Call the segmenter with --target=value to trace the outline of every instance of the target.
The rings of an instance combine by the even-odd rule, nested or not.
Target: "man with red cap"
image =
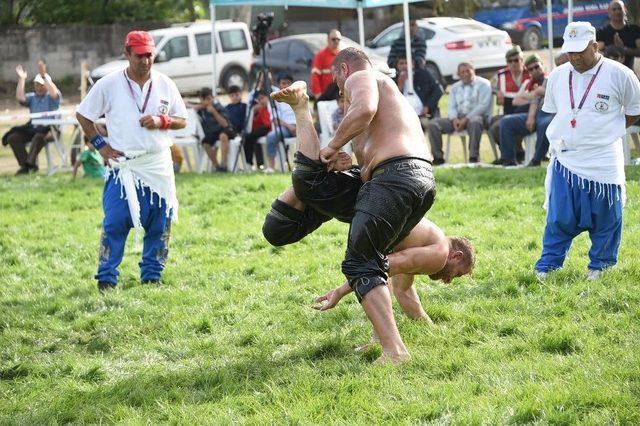
[[[105,160],[108,170],[103,196],[104,217],[97,278],[99,291],[115,288],[118,278],[118,267],[122,259],[127,236],[131,228],[136,228],[136,233],[145,228],[141,266],[141,279],[143,283],[159,283],[167,258],[171,221],[177,218],[178,205],[170,147],[173,142],[168,130],[184,128],[186,124],[186,107],[176,86],[168,77],[152,69],[155,56],[155,44],[151,35],[143,31],[133,31],[126,35],[124,54],[129,63],[126,69],[114,72],[100,79],[92,88],[78,108],[76,116],[86,135]],[[103,115],[107,118],[108,142],[95,130],[94,122]]]

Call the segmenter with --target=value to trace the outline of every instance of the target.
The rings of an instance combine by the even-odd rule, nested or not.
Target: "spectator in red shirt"
[[[260,91],[256,103],[253,108],[253,115],[251,131],[245,135],[244,147],[246,163],[249,168],[253,161],[254,151],[255,153],[256,163],[259,169],[264,168],[264,159],[261,147],[256,147],[258,139],[267,135],[271,129],[271,119],[269,111],[269,98],[265,91]]]
[[[332,83],[333,79],[331,71],[331,67],[336,56],[339,51],[339,47],[341,39],[341,33],[336,29],[332,29],[328,34],[327,47],[317,52],[313,60],[311,74],[311,92],[317,99],[326,89]]]

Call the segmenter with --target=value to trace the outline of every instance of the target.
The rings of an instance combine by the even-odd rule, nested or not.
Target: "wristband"
[[[170,128],[172,120],[171,117],[165,114],[164,114],[159,115],[159,116],[161,123],[160,129],[162,130],[166,130]]]
[[[92,139],[91,137],[90,143],[97,149],[95,150],[99,150],[102,148],[107,145],[107,143],[103,137],[99,134],[96,134]]]

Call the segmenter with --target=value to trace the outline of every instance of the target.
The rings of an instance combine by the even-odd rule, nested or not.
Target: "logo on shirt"
[[[158,110],[160,114],[167,114],[169,109],[168,105],[169,103],[168,101],[164,100],[160,100],[160,105],[158,106]]]
[[[598,111],[603,113],[607,111],[609,107],[609,106],[606,102],[602,101],[597,101],[595,104],[595,109]]]
[[[597,94],[596,97],[600,99],[609,100],[610,98],[610,96],[609,95],[601,94]]]

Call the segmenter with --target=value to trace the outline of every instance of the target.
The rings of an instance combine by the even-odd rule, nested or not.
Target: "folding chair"
[[[319,136],[320,142],[320,147],[323,148],[327,146],[335,132],[332,120],[332,116],[334,112],[338,108],[338,104],[336,100],[332,100],[330,101],[321,101],[317,103],[318,116],[321,132]],[[350,141],[341,150],[350,154],[352,153],[352,146]]]

